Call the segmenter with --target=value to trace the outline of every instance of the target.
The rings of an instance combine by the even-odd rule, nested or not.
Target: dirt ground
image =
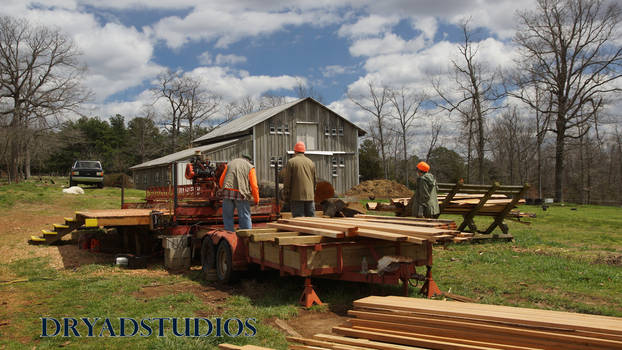
[[[362,182],[358,185],[353,187],[345,193],[346,196],[353,197],[360,199],[384,199],[408,197],[412,196],[413,192],[404,185],[394,181],[381,179],[383,180],[370,180]]]
[[[67,217],[71,210],[57,209],[58,215],[40,215],[41,212],[53,212],[51,204],[43,204],[35,211],[27,207],[17,206],[9,210],[7,215],[0,216],[0,262],[6,264],[22,259],[41,257],[48,259],[50,266],[59,270],[72,270],[79,266],[89,264],[112,264],[115,254],[93,253],[87,250],[79,249],[77,245],[69,243],[51,246],[40,245],[34,246],[27,243],[28,238],[32,235],[39,236],[41,229],[51,229],[53,223],[63,223],[63,215]],[[205,286],[190,282],[161,285],[146,286],[133,295],[138,299],[148,299],[170,294],[190,291],[203,300],[211,315],[222,310],[226,299],[233,295],[245,295],[251,297],[267,292],[265,284],[261,284],[254,281],[243,281],[232,286],[214,285]],[[310,311],[300,308],[298,316],[284,321],[303,336],[310,336],[317,333],[329,333],[332,327],[345,322],[345,317],[329,310],[320,312],[316,311]],[[7,291],[0,291],[1,307],[11,306],[14,312],[19,312],[19,308],[28,302],[24,295],[13,294]],[[126,274],[152,275],[160,277],[168,275],[168,271],[157,269],[122,270]],[[6,269],[0,269],[0,281],[10,281],[16,278]],[[291,335],[272,320],[267,321],[286,335]]]

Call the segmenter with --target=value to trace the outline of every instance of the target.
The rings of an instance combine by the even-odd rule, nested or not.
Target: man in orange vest
[[[295,217],[306,216],[311,217],[315,216],[314,205],[314,194],[316,182],[315,164],[308,158],[304,154],[306,150],[305,144],[300,140],[294,147],[295,156],[288,160],[284,180],[284,196],[290,201],[292,216]]]
[[[250,163],[251,157],[245,154],[241,158],[237,158],[229,162],[226,166],[219,180],[220,188],[223,189],[223,205],[222,209],[223,221],[225,230],[234,231],[234,209],[237,209],[238,215],[239,229],[248,229],[252,228],[251,214],[250,209],[250,201],[253,200],[256,206],[259,201],[259,193],[256,176],[255,167]]]

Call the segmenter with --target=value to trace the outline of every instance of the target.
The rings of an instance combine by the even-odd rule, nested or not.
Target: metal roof
[[[155,159],[130,167],[129,169],[132,170],[142,169],[152,167],[169,164],[173,162],[187,159],[194,155],[195,151],[199,150],[203,153],[238,141],[238,139],[233,139],[208,145],[200,146],[187,149]]]
[[[247,131],[256,125],[293,106],[305,100],[309,99],[315,102],[334,113],[341,118],[352,125],[359,130],[359,136],[364,135],[365,131],[347,119],[341,116],[319,102],[308,96],[307,98],[299,99],[289,103],[267,109],[242,116],[218,127],[207,134],[196,139],[192,142],[199,142],[214,139],[223,138],[229,135],[234,137],[241,132]]]

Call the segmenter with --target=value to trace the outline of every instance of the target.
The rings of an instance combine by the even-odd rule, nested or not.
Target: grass
[[[247,274],[240,282],[232,287],[204,282],[196,269],[183,274],[169,274],[158,264],[152,264],[148,270],[126,270],[107,264],[89,264],[70,269],[56,269],[51,266],[49,257],[36,255],[55,251],[54,247],[34,247],[24,244],[27,236],[23,230],[0,231],[0,249],[14,245],[14,249],[31,250],[18,259],[11,259],[11,253],[0,254],[0,281],[21,281],[0,286],[0,348],[12,349],[33,348],[116,348],[158,349],[181,348],[216,348],[217,343],[251,344],[286,349],[285,335],[272,324],[274,319],[296,319],[302,313],[297,303],[302,289],[302,278],[282,278],[275,272]],[[529,226],[509,221],[508,226],[516,241],[435,246],[433,276],[441,289],[486,303],[606,315],[622,317],[622,209],[613,207],[581,206],[552,206],[545,212],[539,207],[522,207],[521,211],[534,212],[538,215]],[[167,336],[129,337],[60,337],[41,338],[41,317],[110,317],[113,329],[119,330],[119,316],[140,319],[157,317],[186,318],[254,318],[257,330],[255,337],[176,337],[169,323],[165,328]],[[63,180],[59,179],[55,185],[35,182],[0,187],[0,214],[5,218],[25,212],[58,217],[81,208],[119,208],[120,190],[115,188],[95,189],[85,188],[86,194],[81,196],[63,194],[60,190]],[[321,279],[313,281],[316,292],[327,305],[311,309],[319,315],[337,313],[343,315],[352,305],[352,301],[368,295],[399,295],[401,290],[398,286],[375,286]],[[144,196],[144,191],[128,190],[125,196],[137,200]],[[490,218],[476,217],[476,225],[483,227],[490,223]],[[87,334],[87,327],[83,323],[77,327],[81,334]],[[461,217],[444,215],[459,222]],[[97,334],[102,328],[101,322],[95,329]],[[412,290],[412,297],[420,297]],[[212,299],[215,294],[223,298]]]

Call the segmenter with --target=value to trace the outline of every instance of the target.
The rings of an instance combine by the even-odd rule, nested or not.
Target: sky
[[[179,70],[202,81],[205,86],[228,102],[250,96],[257,97],[267,93],[296,97],[294,88],[301,82],[318,93],[325,105],[356,123],[363,123],[367,116],[348,100],[346,92],[358,93],[365,90],[367,80],[396,87],[404,86],[417,90],[428,91],[433,77],[450,77],[450,61],[456,58],[458,43],[463,39],[459,24],[468,18],[475,31],[481,62],[492,68],[511,65],[514,53],[512,42],[516,11],[534,8],[534,0],[454,0],[434,1],[412,0],[311,0],[289,1],[267,0],[105,0],[0,0],[0,14],[26,18],[32,23],[58,27],[74,40],[88,68],[83,84],[93,92],[93,99],[87,106],[91,114],[105,119],[118,113],[129,118],[139,115],[142,106],[153,103],[153,96],[150,90],[160,73],[167,69]]]

